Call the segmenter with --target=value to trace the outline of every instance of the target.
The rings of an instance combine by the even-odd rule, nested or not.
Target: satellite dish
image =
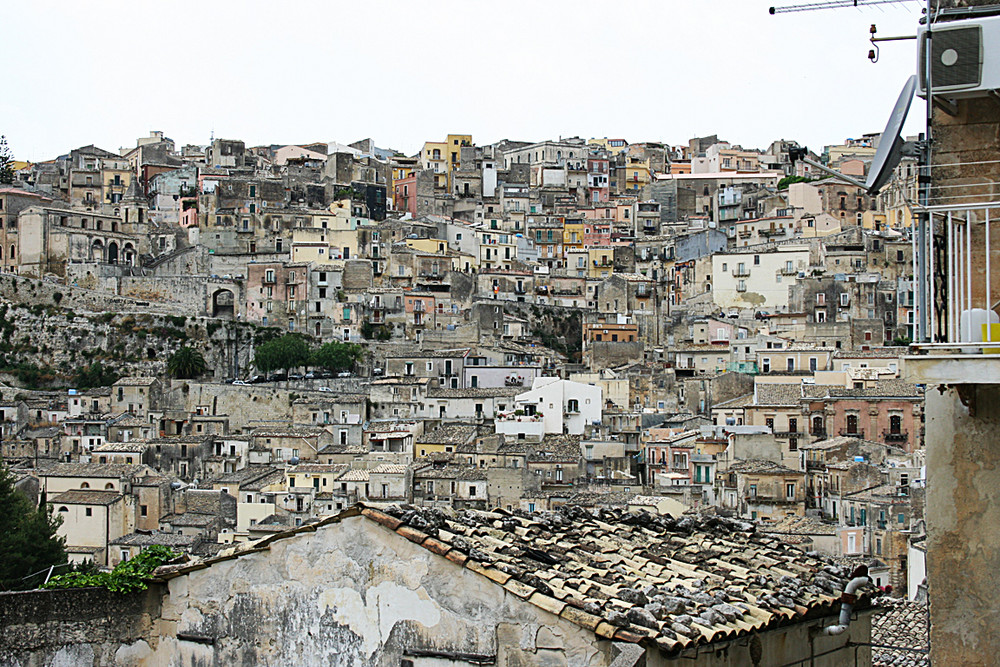
[[[899,163],[902,156],[904,142],[901,136],[902,128],[908,113],[917,84],[917,75],[911,75],[905,84],[896,102],[883,133],[865,185],[869,195],[876,195],[890,178],[893,171]]]
[[[289,459],[289,464],[293,466],[294,466],[298,465],[299,461],[299,457],[295,456],[294,456]]]

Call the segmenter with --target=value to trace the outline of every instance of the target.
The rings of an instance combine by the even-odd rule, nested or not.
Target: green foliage
[[[104,367],[99,360],[91,364],[81,367],[72,378],[73,385],[80,390],[84,390],[96,387],[101,387],[110,386],[120,378],[120,375],[110,368]]]
[[[906,337],[895,337],[890,345],[895,346],[909,346],[912,342],[910,338]]]
[[[361,329],[361,335],[366,339],[370,340],[375,339],[381,341],[388,341],[391,337],[391,325],[375,325],[366,320],[362,322]]]
[[[201,352],[185,345],[182,347],[169,358],[167,362],[167,371],[174,377],[182,379],[190,379],[195,378],[205,373],[208,369],[208,365],[204,357]]]
[[[25,587],[24,578],[54,565],[58,565],[66,562],[64,539],[55,534],[62,518],[53,516],[49,507],[45,505],[36,508],[27,496],[14,488],[14,476],[0,463],[0,537],[0,590],[15,590]]]
[[[218,329],[223,326],[222,322],[216,321],[211,321],[206,323],[206,333],[209,338],[213,336]]]
[[[111,572],[72,572],[54,577],[42,587],[50,589],[92,587],[102,587],[116,593],[127,593],[147,589],[150,578],[156,568],[178,557],[177,553],[167,547],[159,545],[153,545],[146,548],[133,559],[119,563]]]
[[[332,371],[349,370],[353,368],[355,364],[363,358],[364,350],[360,345],[334,341],[323,345],[312,354],[312,364]]]
[[[256,348],[253,363],[258,369],[266,373],[275,370],[282,369],[287,371],[310,363],[311,355],[308,344],[301,335],[290,333],[266,342]]]
[[[802,176],[787,176],[781,179],[780,179],[777,185],[778,190],[786,189],[790,184],[802,182],[810,182],[814,179]]]
[[[63,294],[57,291],[53,293],[53,300],[56,305],[60,305],[59,304],[63,298]]]
[[[11,184],[14,180],[13,159],[5,136],[0,135],[0,184]]]

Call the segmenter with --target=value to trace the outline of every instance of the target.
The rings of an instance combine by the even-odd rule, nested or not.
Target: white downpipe
[[[935,343],[935,334],[936,330],[935,313],[936,309],[934,288],[935,284],[934,263],[934,215],[929,213],[928,218],[929,231],[928,229],[928,265],[927,274],[928,278],[927,283],[929,296],[927,301],[928,305],[928,312],[929,328],[927,332],[927,340]]]
[[[988,208],[985,212],[985,274],[986,278],[985,285],[985,310],[992,311],[991,292],[991,271],[990,267],[991,263],[990,226],[990,212]],[[990,340],[989,335],[986,340]]]
[[[965,260],[966,278],[966,310],[971,311],[973,306],[972,287],[972,249],[971,242],[972,220],[972,211],[966,211],[966,228],[965,232],[966,238],[966,256]],[[970,339],[976,338],[972,335]]]
[[[948,334],[949,343],[957,340],[955,328],[955,311],[954,304],[956,287],[954,278],[955,272],[955,231],[953,223],[952,213],[949,210],[947,220],[947,241],[948,245],[947,252],[948,257],[947,280],[947,294],[948,300],[947,304]]]
[[[858,576],[851,580],[845,588],[842,598],[842,604],[838,624],[831,625],[824,628],[821,632],[822,635],[832,636],[841,634],[847,630],[849,626],[856,593],[859,588],[870,583],[870,579],[866,576]]]

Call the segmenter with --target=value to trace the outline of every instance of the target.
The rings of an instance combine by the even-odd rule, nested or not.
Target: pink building
[[[585,221],[583,240],[584,247],[588,247],[607,246],[611,245],[612,224],[607,220],[598,221]]]
[[[591,156],[587,159],[588,175],[588,189],[589,201],[596,203],[607,202],[609,198],[609,159]]]
[[[409,212],[411,216],[416,217],[417,207],[417,176],[415,171],[407,176],[394,182],[394,209],[397,211]]]

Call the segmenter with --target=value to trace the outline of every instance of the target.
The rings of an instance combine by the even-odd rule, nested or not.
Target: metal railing
[[[939,343],[917,343],[911,347],[918,354],[936,353],[955,354],[1000,354],[1000,334],[991,325],[998,325],[993,297],[997,292],[992,289],[991,262],[991,223],[1000,220],[1000,201],[931,206],[917,209],[930,215],[932,233],[926,235],[926,247],[918,247],[915,240],[912,260],[916,276],[920,259],[926,266],[926,275],[933,278],[926,281],[926,304],[944,303],[943,313],[929,305],[922,314],[918,300],[916,319]],[[934,248],[943,243],[944,266],[935,267],[934,262],[938,254]],[[992,338],[997,345],[975,345]],[[955,343],[964,343],[957,350]]]

